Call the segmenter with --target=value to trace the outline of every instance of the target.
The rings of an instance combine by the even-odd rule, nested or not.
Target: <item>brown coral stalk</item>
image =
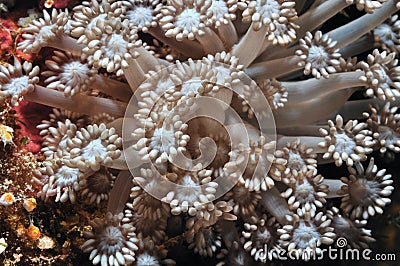
[[[383,4],[380,9],[375,10],[373,14],[367,14],[345,25],[335,29],[328,33],[328,34],[333,40],[337,41],[337,47],[344,47],[355,41],[365,34],[378,26],[399,9],[395,6],[397,1],[392,0]]]
[[[291,214],[287,201],[282,197],[281,197],[280,193],[276,187],[274,187],[266,191],[261,192],[262,200],[261,198],[260,202],[265,209],[274,216],[279,223],[283,224],[287,224],[288,221],[286,216]]]
[[[79,55],[80,55],[82,50],[85,46],[77,43],[76,39],[73,38],[64,34],[60,35],[62,36],[59,36],[53,40],[53,39],[48,40],[47,46],[50,47],[64,51],[65,51]]]
[[[132,92],[128,84],[112,79],[106,77],[101,75],[96,75],[92,87],[97,89],[105,93],[106,94],[116,98],[117,99],[125,101],[123,102],[128,102],[132,96]]]
[[[285,106],[301,104],[309,100],[311,94],[314,97],[322,97],[326,94],[345,89],[350,88],[358,87],[367,85],[365,81],[359,79],[366,74],[362,71],[355,71],[353,72],[349,72],[330,74],[329,79],[314,79],[316,78],[301,81],[291,82],[282,82],[282,86],[286,88],[288,92],[288,101]]]
[[[118,176],[110,193],[107,208],[107,212],[111,212],[113,214],[117,214],[123,212],[126,203],[129,197],[131,190],[132,185],[133,187],[132,177],[130,173],[130,171],[121,171]]]
[[[318,121],[324,118],[338,109],[347,101],[349,97],[353,94],[354,90],[350,88],[327,94],[322,97],[318,98],[313,98],[309,101],[302,103],[304,104],[293,106],[285,106],[273,111],[277,127],[280,128],[290,127],[313,123],[313,122]]]
[[[229,51],[233,46],[233,45],[237,43],[238,41],[238,35],[233,23],[231,22],[233,21],[228,21],[228,24],[223,24],[218,27],[217,30],[218,35],[221,39],[225,45],[228,49]]]
[[[300,61],[299,57],[295,55],[286,57],[272,60],[253,64],[245,70],[246,74],[253,78],[264,78],[266,79],[275,78],[302,68],[304,67],[297,65]]]
[[[127,107],[126,103],[121,102],[107,99],[84,95],[75,95],[73,98],[69,97],[65,97],[64,93],[59,91],[51,90],[41,86],[36,85],[34,91],[29,93],[23,97],[24,99],[30,101],[54,107],[61,108],[88,115],[94,116],[100,113],[106,112],[112,116],[118,117],[122,117],[124,115],[126,107]]]
[[[263,41],[268,31],[268,25],[263,25],[258,31],[254,30],[252,22],[252,24],[240,41],[239,43],[234,46],[231,53],[235,56],[239,58],[239,63],[247,67],[252,63],[259,53],[259,52],[263,45]]]

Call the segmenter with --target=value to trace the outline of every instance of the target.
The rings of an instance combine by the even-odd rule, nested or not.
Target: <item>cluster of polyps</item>
[[[138,263],[172,263],[164,253],[150,252],[150,248],[167,242],[173,218],[180,217],[186,224],[185,241],[200,255],[213,256],[219,252],[222,242],[229,250],[220,250],[229,265],[246,265],[258,257],[257,248],[270,244],[291,250],[295,249],[321,251],[321,245],[331,245],[337,236],[355,236],[348,240],[356,247],[364,247],[373,240],[371,232],[363,228],[370,216],[382,213],[393,189],[391,177],[375,167],[373,158],[364,172],[363,164],[375,149],[383,153],[398,152],[400,147],[399,116],[396,105],[400,92],[400,69],[398,65],[400,26],[396,12],[400,7],[396,0],[364,1],[335,0],[329,1],[245,0],[100,1],[85,1],[70,12],[54,10],[24,29],[24,41],[18,47],[26,52],[39,53],[42,47],[52,47],[55,55],[45,63],[49,70],[42,72],[45,79],[40,83],[38,66],[33,67],[29,62],[0,65],[0,96],[7,98],[15,105],[21,100],[33,101],[58,108],[49,120],[38,126],[44,136],[43,149],[46,159],[34,180],[43,186],[42,196],[46,200],[56,195],[56,201],[77,201],[87,194],[91,203],[109,199],[106,219],[93,221],[93,231],[84,246],[94,264],[115,265],[130,263],[137,257]],[[184,121],[185,115],[197,108],[194,100],[201,96],[215,98],[222,102],[223,110],[215,115],[233,130],[241,123],[251,134],[230,136],[215,120],[205,118]],[[205,152],[203,138],[215,138],[215,160],[205,170],[202,163],[193,164],[191,170],[181,169],[174,164],[179,153],[194,160]],[[276,125],[277,139],[266,139],[256,126],[255,117],[269,118],[269,113],[260,111],[256,91],[261,91],[271,106]],[[317,31],[333,17],[353,4],[365,14],[328,32]],[[122,149],[121,140],[123,117],[131,96],[139,90],[140,95],[135,114],[125,120],[132,130]],[[330,179],[319,174],[320,164],[333,162],[338,166],[345,164],[349,166],[349,177]],[[237,184],[220,200],[214,196],[223,188],[215,180],[219,177],[238,180]],[[330,210],[323,203],[335,197],[342,197],[342,204]],[[152,172],[140,165],[147,160],[154,164],[160,177],[156,179]],[[354,92],[365,92],[364,100],[349,100]],[[357,61],[356,56],[365,52],[371,52],[365,61]],[[247,158],[248,165],[240,175],[236,170]],[[140,169],[134,179],[128,169],[133,165]],[[168,183],[183,185],[167,191],[162,185]],[[248,85],[240,81],[245,73],[253,80]],[[236,228],[243,220],[245,230],[242,237]],[[229,106],[242,116],[233,117],[228,112]],[[142,44],[141,36],[154,43]],[[126,161],[129,154],[134,156],[135,161]],[[161,195],[161,202],[151,195]],[[171,117],[165,113],[174,111]]]

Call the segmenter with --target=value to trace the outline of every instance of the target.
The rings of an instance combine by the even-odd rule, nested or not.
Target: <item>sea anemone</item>
[[[150,28],[158,26],[157,20],[156,18],[157,10],[159,11],[161,5],[159,0],[154,1],[144,0],[146,1],[140,0],[129,0],[126,6],[126,10],[123,15],[129,20],[130,26],[135,28],[139,31],[148,32]]]
[[[167,220],[165,216],[161,218],[155,222],[152,218],[141,216],[143,215],[138,214],[132,209],[128,206],[125,210],[124,217],[122,221],[127,224],[134,227],[138,231],[137,238],[140,239],[149,239],[155,243],[159,243],[163,241],[166,237],[166,232],[165,232],[167,225]]]
[[[348,177],[342,177],[341,180],[345,184],[337,194],[343,195],[341,206],[345,213],[350,215],[352,219],[362,217],[367,220],[370,216],[374,216],[376,213],[381,214],[383,213],[383,207],[392,201],[387,197],[390,196],[394,188],[392,185],[393,181],[390,174],[386,174],[386,169],[378,170],[377,166],[373,163],[375,159],[371,158],[369,163],[367,169],[364,169],[363,165],[360,163],[355,164],[355,168],[351,167],[347,168],[351,175]]]
[[[69,199],[72,203],[76,202],[76,192],[80,190],[79,181],[85,174],[77,168],[71,166],[65,165],[59,160],[55,160],[53,164],[51,161],[44,162],[44,166],[35,172],[35,176],[34,179],[38,184],[43,186],[42,190],[38,195],[45,199],[56,195],[55,202],[65,202]]]
[[[164,7],[161,11],[162,16],[160,16],[159,21],[160,25],[165,31],[166,37],[174,37],[177,41],[181,41],[185,38],[192,40],[205,34],[206,24],[206,10],[210,7],[211,3],[210,1],[193,1],[188,3],[187,5],[182,2],[178,1],[171,1],[169,5]]]
[[[127,203],[127,208],[134,210],[138,214],[146,218],[156,221],[166,216],[170,211],[170,209],[166,203],[159,200],[153,196],[157,193],[160,189],[157,182],[158,180],[154,177],[153,172],[149,169],[141,169],[141,175],[135,177],[133,181],[134,185],[131,189],[131,193],[130,195],[132,202]]]
[[[72,96],[80,92],[84,92],[88,90],[88,86],[94,81],[94,76],[97,71],[89,68],[87,64],[80,62],[80,57],[75,56],[70,53],[63,53],[58,51],[54,51],[54,55],[51,60],[46,60],[46,66],[50,69],[42,73],[45,77],[49,77],[44,82],[48,84],[46,88],[52,89],[56,89],[64,92],[65,96]]]
[[[352,247],[358,249],[364,249],[368,248],[368,244],[377,241],[371,236],[372,230],[363,228],[367,225],[367,220],[355,220],[351,219],[346,215],[341,215],[339,209],[335,207],[331,208],[333,209],[327,211],[327,215],[332,221],[331,226],[333,227],[337,237],[338,238],[342,237],[346,239],[349,247]]]
[[[40,136],[45,136],[50,133],[49,132],[49,127],[57,128],[58,124],[59,121],[63,123],[68,119],[79,128],[83,127],[86,123],[86,119],[88,118],[83,115],[64,109],[53,108],[51,114],[50,112],[48,120],[42,120],[40,124],[36,126],[40,131]]]
[[[244,224],[244,230],[242,234],[246,240],[243,247],[246,251],[250,252],[250,255],[254,257],[255,261],[260,261],[260,259],[263,263],[267,258],[268,260],[276,259],[278,254],[271,252],[268,253],[268,257],[266,258],[260,258],[260,250],[262,250],[267,246],[269,251],[279,246],[278,240],[279,240],[277,229],[281,227],[276,221],[274,217],[269,217],[265,214],[263,214],[259,217],[252,216],[249,222]]]
[[[207,256],[212,257],[221,246],[222,244],[218,223],[227,220],[236,220],[236,216],[230,214],[233,205],[232,201],[227,202],[223,201],[218,201],[216,202],[207,204],[206,208],[202,210],[194,217],[189,218],[186,223],[187,232],[186,236],[186,240],[189,244],[189,248],[193,248],[195,253],[197,253],[203,256]]]
[[[139,249],[138,254],[136,258],[136,265],[139,266],[143,266],[152,265],[157,266],[164,265],[171,266],[177,264],[174,260],[166,258],[167,256],[167,251],[168,250],[157,247],[153,241],[146,238],[141,241],[139,241]]]
[[[375,49],[372,54],[368,54],[367,62],[362,62],[360,63],[366,73],[363,79],[367,81],[370,87],[366,92],[367,96],[372,96],[375,94],[379,99],[393,101],[400,96],[400,71],[398,67],[398,59],[396,59],[396,53],[388,53],[385,51],[381,52],[377,49]]]
[[[23,29],[23,36],[24,40],[18,44],[18,49],[19,49],[27,53],[38,53],[42,47],[49,46],[55,46],[55,49],[59,47],[57,43],[57,37],[61,37],[64,31],[64,26],[68,20],[67,16],[65,12],[59,12],[55,9],[52,9],[52,13],[50,14],[45,10],[43,10],[43,18],[39,18],[38,20],[33,20],[31,24],[27,27]]]
[[[261,136],[258,140],[258,142],[250,142],[248,147],[239,144],[237,149],[234,149],[230,154],[232,161],[238,164],[241,163],[243,157],[248,158],[248,164],[243,174],[238,180],[246,185],[244,186],[251,191],[258,191],[260,190],[265,191],[275,186],[274,180],[280,181],[281,177],[279,173],[279,170],[283,169],[284,164],[286,164],[286,160],[279,158],[276,160],[271,151],[275,148],[275,142],[267,142],[265,137]],[[271,171],[268,170],[271,166]]]
[[[84,171],[91,169],[94,171],[98,171],[102,163],[106,166],[111,164],[112,160],[117,159],[122,154],[118,148],[121,146],[121,138],[116,133],[114,128],[107,128],[106,124],[95,125],[90,125],[77,131],[75,136],[67,144],[70,153],[64,156],[64,160],[66,160],[72,165]]]
[[[396,153],[400,152],[400,146],[399,121],[400,119],[398,115],[396,114],[398,109],[396,106],[390,108],[390,104],[388,101],[381,110],[377,107],[371,107],[369,112],[362,113],[367,120],[368,128],[372,131],[372,135],[374,139],[375,145],[379,149],[381,153],[385,153],[388,149]]]
[[[335,73],[336,71],[335,67],[339,64],[338,59],[342,56],[338,53],[339,49],[335,48],[336,42],[332,41],[327,35],[322,35],[322,31],[318,31],[313,35],[309,32],[307,32],[305,38],[300,40],[300,48],[302,49],[296,51],[296,55],[300,57],[302,61],[299,62],[299,65],[304,66],[304,74],[307,75],[311,74],[318,79],[322,76],[325,78],[329,78],[329,73]]]
[[[328,217],[321,212],[316,213],[315,211],[308,212],[303,209],[298,209],[291,219],[291,223],[283,226],[283,227],[277,230],[283,246],[287,248],[288,252],[292,252],[294,251],[297,258],[307,261],[313,258],[311,256],[320,255],[322,251],[320,247],[322,244],[327,245],[331,245],[336,237],[332,227],[330,227],[331,221]]]
[[[14,65],[8,64],[7,68],[6,66],[0,65],[0,97],[11,98],[11,102],[14,106],[18,106],[18,101],[26,94],[34,89],[34,85],[39,82],[39,77],[38,77],[40,70],[38,66],[33,67],[32,63],[25,61],[22,65],[18,59],[14,57]]]
[[[196,172],[194,168],[191,172],[182,173],[178,175],[177,173],[169,173],[164,177],[181,186],[177,186],[176,191],[170,191],[162,200],[170,204],[172,214],[177,215],[183,212],[187,212],[193,216],[199,211],[205,208],[207,203],[215,199],[215,194],[218,184],[212,181],[211,180],[211,171],[204,169]],[[196,168],[201,168],[201,165],[197,165]]]
[[[334,158],[336,166],[341,166],[344,161],[348,166],[352,166],[355,163],[366,160],[367,156],[366,155],[372,152],[372,147],[373,143],[372,138],[367,130],[364,130],[368,127],[366,123],[350,120],[345,125],[342,117],[339,115],[336,116],[336,124],[331,120],[328,121],[329,127],[329,132],[325,129],[320,129],[321,134],[324,138],[325,141],[320,143],[319,146],[328,149],[328,152],[324,153],[324,159]]]
[[[317,167],[317,163],[316,159],[317,155],[312,148],[307,148],[306,144],[300,142],[300,139],[298,139],[294,142],[290,143],[286,143],[286,146],[282,148],[275,151],[275,156],[286,161],[285,169],[282,174],[283,178],[290,178],[293,176],[294,178],[302,172],[307,172],[310,170],[314,173],[316,173]]]
[[[288,198],[288,203],[291,209],[295,210],[296,209],[304,207],[307,212],[312,208],[315,212],[317,208],[321,208],[326,202],[326,198],[328,191],[328,186],[323,183],[323,178],[320,174],[315,176],[314,171],[311,170],[306,172],[299,172],[299,174],[284,180],[284,182],[290,187],[282,193],[282,197]]]
[[[83,198],[87,197],[90,203],[96,202],[98,205],[102,201],[108,200],[109,194],[113,186],[114,182],[116,178],[107,168],[101,166],[100,170],[89,176],[85,176],[85,177],[79,180],[79,185],[81,192],[80,197]]]
[[[107,20],[102,23],[99,22],[92,26],[92,30],[99,33],[97,34],[87,34],[86,39],[82,43],[86,45],[82,50],[82,58],[87,60],[90,67],[106,69],[108,73],[114,73],[118,76],[123,75],[123,69],[128,67],[128,61],[139,56],[139,54],[135,49],[141,46],[141,42],[138,38],[136,30],[129,28],[128,20],[120,21],[116,19],[110,19],[112,20]]]
[[[251,191],[247,188],[245,186],[242,182],[238,182],[229,192],[224,195],[225,200],[233,200],[234,204],[233,209],[234,214],[244,218],[246,221],[248,218],[256,215],[256,210],[258,206],[259,201],[261,198],[260,191]]]
[[[65,153],[68,147],[67,142],[70,142],[75,135],[77,130],[77,126],[73,123],[67,118],[63,123],[62,120],[58,121],[56,126],[54,127],[46,123],[42,125],[50,126],[40,133],[46,133],[43,137],[43,147],[41,150],[44,155],[45,155],[47,160],[57,159],[61,159]]]
[[[120,224],[123,217],[122,213],[118,215],[112,215],[111,213],[107,213],[104,219],[97,218],[90,223],[93,228],[94,232],[85,232],[84,236],[89,239],[82,245],[82,249],[86,252],[90,252],[89,258],[93,263],[95,265],[101,262],[101,265],[124,265],[132,263],[135,259],[135,253],[138,248],[136,244],[138,240],[135,233],[135,229],[132,225],[126,224]]]
[[[394,15],[373,30],[375,40],[380,43],[382,44],[382,48],[389,51],[399,53],[400,51],[400,23],[398,19],[398,15]]]

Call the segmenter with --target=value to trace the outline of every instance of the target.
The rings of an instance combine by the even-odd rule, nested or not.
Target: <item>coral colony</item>
[[[99,208],[104,201],[107,205],[88,224],[81,247],[93,265],[175,265],[168,252],[175,241],[201,256],[213,258],[218,265],[251,265],[263,260],[258,251],[268,245],[290,251],[311,250],[319,255],[324,247],[334,246],[338,237],[345,237],[349,247],[366,248],[375,240],[368,224],[370,217],[383,214],[394,189],[392,175],[376,165],[377,157],[394,158],[400,150],[400,116],[397,106],[400,95],[400,68],[397,63],[400,47],[400,22],[396,13],[400,8],[399,0],[332,0],[326,1],[246,0],[155,0],[97,1],[84,1],[70,10],[50,9],[56,1],[44,1],[43,16],[22,28],[22,38],[17,47],[21,52],[44,58],[42,65],[19,57],[0,65],[0,98],[14,107],[26,101],[54,107],[50,117],[37,125],[42,137],[41,160],[33,171],[32,182],[42,190],[37,194],[38,203],[52,201]],[[358,9],[359,17],[334,27],[327,27],[330,19],[348,8]],[[0,146],[12,146],[14,130],[8,125],[0,123]],[[320,170],[326,164],[348,169],[346,176],[323,176]],[[0,199],[0,208],[8,208],[21,198],[4,191]],[[40,228],[31,221],[26,234],[33,241],[41,237]],[[37,206],[33,198],[23,202],[27,212]],[[6,239],[1,238],[2,251],[7,247]]]

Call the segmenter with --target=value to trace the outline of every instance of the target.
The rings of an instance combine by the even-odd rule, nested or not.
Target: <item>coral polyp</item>
[[[232,265],[255,265],[282,258],[265,253],[265,247],[297,254],[292,260],[312,260],[311,254],[323,256],[326,248],[335,247],[342,238],[348,240],[346,247],[365,249],[384,241],[376,217],[385,220],[396,208],[396,165],[400,148],[400,72],[399,59],[400,43],[399,0],[370,1],[208,0],[123,0],[91,0],[87,1],[40,1],[41,14],[20,21],[22,27],[14,32],[0,30],[1,45],[12,52],[1,53],[0,70],[0,211],[0,230],[0,238],[11,243],[17,237],[32,254],[34,246],[55,251],[51,263],[57,264],[63,257],[69,265],[85,261],[97,265],[185,265],[200,257],[203,264]],[[38,104],[44,109],[32,115],[14,108],[27,102]],[[17,246],[12,244],[2,251],[9,261]],[[35,155],[27,150],[35,136]]]

